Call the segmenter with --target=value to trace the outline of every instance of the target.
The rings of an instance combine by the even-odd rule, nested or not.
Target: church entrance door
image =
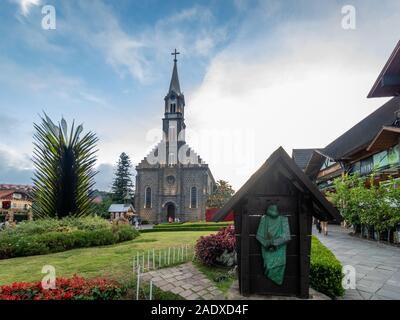
[[[168,203],[167,206],[167,221],[170,222],[174,222],[175,218],[175,205],[172,203]]]

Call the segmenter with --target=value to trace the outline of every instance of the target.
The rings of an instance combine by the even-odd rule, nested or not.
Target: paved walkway
[[[154,285],[164,291],[169,291],[181,296],[182,297],[187,300],[211,300],[224,299],[223,293],[201,272],[190,262],[175,267],[167,268],[148,272],[144,274],[142,279],[149,282],[151,278]]]
[[[352,265],[356,270],[356,289],[346,291],[344,299],[354,300],[359,299],[363,300],[388,299],[393,299],[400,300],[400,248],[395,247],[355,237],[349,235],[350,230],[347,230],[338,226],[333,226],[329,225],[329,232],[327,237],[315,232],[315,226],[313,226],[313,232],[336,256],[341,261],[343,265]]]

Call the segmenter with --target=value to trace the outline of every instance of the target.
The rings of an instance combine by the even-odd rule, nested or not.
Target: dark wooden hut
[[[297,296],[308,299],[309,291],[310,251],[311,247],[312,216],[322,220],[340,219],[338,211],[330,204],[316,187],[280,146],[270,157],[251,177],[230,200],[226,205],[217,212],[213,220],[220,221],[232,210],[234,211],[239,277],[239,288],[242,295],[254,294],[283,295]],[[260,243],[256,239],[256,233],[261,218],[269,205],[278,205],[279,213],[288,217],[291,236],[286,252],[286,267],[284,279],[282,285],[277,285],[264,275],[263,262]]]

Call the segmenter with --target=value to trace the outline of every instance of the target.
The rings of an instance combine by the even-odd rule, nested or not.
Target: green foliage
[[[346,175],[343,177],[335,179],[334,184],[335,188],[335,192],[329,194],[345,220],[354,226],[363,225],[369,227],[373,227],[379,233],[384,231],[388,231],[397,226],[400,222],[399,207],[400,209],[400,189],[397,187],[395,179],[391,178],[383,183],[376,183],[374,178],[376,174],[372,173],[370,177],[361,177],[357,174],[353,175]]]
[[[62,218],[68,216],[82,216],[91,214],[92,210],[90,198],[90,191],[94,184],[93,176],[97,173],[93,170],[96,159],[95,153],[96,153],[95,147],[98,140],[94,133],[89,132],[80,138],[83,129],[82,125],[75,127],[74,122],[69,132],[66,121],[63,118],[57,127],[45,113],[41,125],[34,124],[35,131],[34,138],[34,154],[33,159],[35,167],[33,192],[34,194],[33,206],[32,208],[34,217],[38,218],[49,217],[53,217]]]
[[[216,208],[222,208],[225,203],[232,197],[235,192],[232,187],[228,182],[223,180],[220,180],[216,182],[215,190],[213,192],[209,197],[207,201],[207,207]]]
[[[139,233],[129,225],[113,225],[98,217],[73,218],[69,217],[60,220],[54,219],[41,219],[37,221],[23,222],[12,228],[8,228],[0,233],[0,259],[4,259],[14,257],[27,256],[52,253],[78,248],[106,245],[134,239]]]
[[[131,179],[132,175],[131,171],[132,165],[130,159],[128,155],[124,153],[122,153],[119,158],[112,187],[113,199],[115,202],[124,203],[124,198],[128,195],[132,196],[133,192],[133,184]]]
[[[327,295],[332,298],[344,295],[344,290],[342,286],[342,280],[343,276],[341,263],[336,258],[332,252],[321,243],[318,239],[313,236],[312,238],[310,272],[310,286],[316,290]]]

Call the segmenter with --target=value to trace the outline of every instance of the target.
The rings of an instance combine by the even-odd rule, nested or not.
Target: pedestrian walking
[[[328,234],[328,222],[326,221],[321,221],[320,224],[321,222],[321,227],[324,234],[326,237]],[[320,232],[321,234],[321,231]]]

